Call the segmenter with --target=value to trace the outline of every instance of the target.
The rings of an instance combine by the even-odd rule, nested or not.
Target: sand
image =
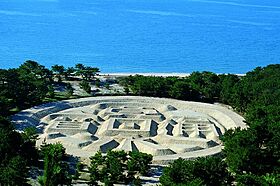
[[[152,72],[148,73],[132,73],[129,72],[125,73],[101,73],[98,75],[108,77],[108,76],[111,77],[120,77],[133,76],[137,75],[148,76],[165,77],[183,77],[190,76],[191,73],[175,73],[177,72],[171,73],[156,73]],[[243,76],[246,74],[235,74],[235,75],[239,76]],[[218,75],[220,74],[218,73],[217,73]]]
[[[110,96],[106,97],[94,97],[63,101],[54,103],[50,103],[32,108],[21,112],[13,116],[13,121],[18,131],[23,131],[25,127],[34,126],[41,132],[37,145],[39,146],[43,141],[50,143],[61,142],[66,148],[66,153],[83,158],[88,158],[98,151],[105,153],[110,150],[138,151],[153,154],[153,164],[165,165],[180,157],[187,159],[213,155],[219,153],[222,147],[219,137],[228,129],[237,127],[246,128],[243,118],[227,108],[217,105],[202,103],[182,101],[171,99],[130,96]]]
[[[165,77],[173,77],[171,76],[180,77],[185,77],[190,75],[190,73],[111,73],[105,74],[107,73],[102,73],[98,75],[103,76],[120,77],[133,76],[137,75],[148,76]]]

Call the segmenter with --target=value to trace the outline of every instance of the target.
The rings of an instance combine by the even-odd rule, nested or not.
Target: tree
[[[221,84],[220,101],[226,104],[234,105],[231,103],[233,103],[237,96],[236,95],[238,92],[237,87],[238,89],[238,85],[240,82],[240,78],[236,75],[230,74],[226,75],[222,74],[224,75],[219,75]]]
[[[101,87],[101,81],[98,79],[96,79],[95,82],[95,86],[99,88]]]
[[[51,67],[53,72],[58,76],[58,82],[61,82],[62,80],[62,75],[64,75],[66,71],[64,66],[60,65],[54,65]]]
[[[17,91],[17,97],[18,105],[24,105],[28,106],[35,105],[41,103],[43,99],[49,91],[48,88],[49,83],[43,78],[39,78],[36,74],[30,73],[28,75],[27,71],[21,70],[19,70],[19,81],[18,85],[14,91]]]
[[[53,85],[48,85],[48,91],[47,96],[51,98],[54,98],[55,96],[55,91]]]
[[[71,177],[69,173],[69,168],[68,164],[64,162],[65,156],[65,149],[62,145],[62,144],[57,143],[55,144],[49,144],[42,147],[42,151],[44,155],[44,173],[42,177],[39,177],[39,183],[44,186],[65,185],[71,185],[71,181],[72,181]]]
[[[20,73],[26,74],[30,74],[35,75],[38,79],[45,80],[49,80],[49,79],[52,74],[49,70],[42,65],[41,66],[38,62],[30,60],[28,60],[22,64],[18,69],[19,69]]]
[[[8,161],[10,158],[19,154],[21,149],[22,140],[21,136],[17,132],[13,131],[12,127],[7,127],[3,128],[0,128],[0,157],[1,165],[5,165],[5,160],[6,161]],[[4,164],[2,164],[3,162]]]
[[[185,184],[191,181],[196,179],[192,172],[194,172],[194,162],[190,161],[186,161],[181,158],[179,158],[172,163],[166,168],[163,171],[163,173],[161,177],[160,178],[160,183],[164,186],[169,186],[174,185]]]
[[[130,87],[133,93],[133,94],[138,95],[146,96],[163,97],[168,97],[169,83],[169,79],[166,79],[162,77],[146,77],[137,75],[135,76],[131,77],[126,81],[132,83],[128,86],[126,87]]]
[[[83,64],[79,63],[75,65],[75,68],[78,70],[84,70],[85,68],[85,66]]]
[[[85,166],[82,162],[77,162],[75,171],[75,175],[73,177],[74,180],[78,180],[81,174],[80,172],[83,171],[83,170]]]
[[[224,144],[225,145],[224,152],[226,156],[226,161],[229,167],[230,171],[237,173],[241,173],[244,171],[248,173],[255,173],[259,171],[259,167],[258,163],[263,160],[257,158],[260,158],[260,153],[258,145],[256,142],[256,134],[247,130],[242,130],[239,128],[235,129],[237,130],[230,130],[226,132],[223,138]]]
[[[67,83],[66,86],[66,91],[67,97],[71,97],[73,95],[74,91],[74,89],[70,83]]]
[[[94,67],[87,67],[82,71],[81,72],[82,76],[86,79],[85,80],[89,81],[93,79],[98,72],[100,72],[98,68]]]
[[[22,151],[21,152],[21,156],[25,158],[29,166],[30,165],[37,165],[39,156],[38,150],[36,148],[36,141],[38,136],[37,131],[35,127],[29,127],[25,128],[23,133],[21,133],[21,136],[23,140],[23,142],[21,146]]]
[[[213,186],[220,185],[231,185],[232,178],[227,170],[226,164],[221,157],[205,157],[203,158],[199,158],[195,160],[184,160],[180,158],[172,163],[168,167],[164,169],[163,174],[160,178],[160,182],[163,186],[176,185],[196,185],[194,184],[201,185]]]
[[[190,84],[185,81],[176,81],[173,85],[169,92],[170,97],[177,99],[186,100],[193,100],[193,101],[201,99],[200,98],[200,94],[190,86]]]
[[[18,69],[9,69],[6,76],[7,80],[6,82],[7,90],[9,94],[5,96],[14,100],[16,106],[20,108],[24,108],[38,104],[42,102],[48,92],[48,87],[51,83],[50,78],[50,71],[43,66],[33,61],[27,61],[21,65]]]
[[[112,151],[109,151],[107,156],[102,156],[101,152],[96,153],[93,157],[89,158],[91,159],[91,165],[89,169],[90,173],[90,181],[91,185],[97,185],[97,182],[100,181],[104,183],[106,184],[104,185],[113,185],[113,183],[125,182],[124,181],[125,177],[124,172],[124,162],[122,162],[126,155],[123,150],[121,153]]]
[[[93,67],[85,66],[82,64],[76,64],[76,73],[77,75],[81,75],[83,79],[87,81],[91,81],[98,72],[100,72],[99,68]]]
[[[0,115],[0,129],[6,129],[13,130],[14,129],[10,121],[6,118]]]
[[[26,184],[27,178],[27,174],[28,170],[27,168],[27,164],[24,158],[23,158],[18,155],[13,157],[7,161],[5,166],[1,166],[0,169],[0,186],[1,184],[6,185],[13,185],[17,186],[28,185]]]
[[[90,174],[90,184],[93,185],[97,185],[97,183],[99,180],[103,180],[103,178],[102,174],[104,174],[104,171],[102,171],[103,165],[105,160],[105,156],[104,158],[99,150],[94,156],[90,157],[91,162],[89,170]]]
[[[261,176],[260,176],[253,174],[245,174],[241,175],[238,175],[237,178],[237,185],[240,186],[254,185],[255,186],[278,186],[280,183],[280,174],[268,174]]]
[[[20,134],[14,131],[13,127],[9,121],[4,118],[0,117],[0,176],[0,185],[26,185],[27,176],[28,170],[28,166],[30,166],[34,156],[32,153],[26,156],[26,152],[32,148],[33,153],[35,148],[33,145],[31,148],[25,149],[27,140],[23,138]]]
[[[0,115],[7,116],[10,112],[11,107],[12,109],[11,101],[7,98],[3,96],[0,96]]]
[[[127,163],[128,169],[128,171],[137,172],[138,172],[143,175],[147,175],[149,170],[150,170],[150,164],[152,163],[152,159],[153,159],[152,155],[140,152],[132,151],[133,152],[129,152],[129,157],[130,157]]]
[[[72,74],[76,72],[76,69],[73,67],[68,67],[66,70],[64,76],[65,74],[65,79],[68,80],[71,75],[72,77]]]
[[[279,148],[279,141],[280,137],[279,130],[279,123],[271,126],[270,130],[268,125],[260,124],[262,125],[255,125],[250,128],[241,130],[239,128],[234,131],[232,130],[227,131],[222,139],[224,142],[224,152],[226,156],[226,161],[230,170],[236,174],[241,174],[245,173],[248,174],[263,175],[267,173],[271,173],[279,171],[280,164],[279,163],[279,157],[280,153]]]
[[[106,172],[106,173],[103,177],[103,182],[107,185],[112,185],[115,183],[120,183],[126,181],[125,178],[126,180],[125,173],[124,175],[126,168],[127,170],[125,162],[127,161],[127,154],[123,151],[108,151],[105,161],[106,161],[106,165],[104,168],[104,172]]]
[[[98,181],[102,182],[106,185],[112,185],[116,183],[122,183],[129,184],[127,183],[135,184],[139,185],[140,179],[134,176],[137,174],[143,174],[141,173],[147,174],[151,160],[152,156],[144,153],[136,152],[127,153],[123,151],[108,151],[106,156],[102,156],[101,152],[96,153],[94,156],[90,157],[91,163],[89,170],[90,174],[90,185],[97,185]]]
[[[208,102],[212,102],[216,100],[219,97],[220,93],[220,81],[219,76],[211,72],[203,71],[205,72],[193,72],[188,78],[192,87],[199,92],[201,92],[204,97],[205,97],[203,101]]]
[[[86,92],[90,94],[91,92],[91,88],[89,82],[82,80],[84,81],[80,82],[79,86],[80,84],[80,88],[81,88],[86,91]]]

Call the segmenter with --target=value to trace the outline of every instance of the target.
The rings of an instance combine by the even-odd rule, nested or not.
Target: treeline
[[[55,65],[50,69],[34,61],[29,60],[24,63],[17,68],[9,69],[0,69],[0,115],[4,116],[8,116],[13,110],[16,111],[31,107],[32,106],[37,105],[49,100],[49,99],[55,101],[54,86],[55,83],[61,83],[62,80],[69,80],[75,78],[73,77],[81,76],[83,81],[82,81],[80,86],[87,91],[90,92],[90,88],[89,81],[93,80],[95,76],[99,71],[99,68],[85,66],[82,64],[77,64],[73,67],[66,68],[60,65]],[[65,86],[67,94],[70,94],[64,98],[69,98],[73,93],[73,89],[70,84],[66,84]]]
[[[194,72],[189,76],[184,78],[172,77],[139,76],[141,75],[125,77],[120,79],[120,83],[128,89],[132,94],[137,95],[146,96],[163,97],[172,98],[191,101],[195,101],[212,102],[220,100],[220,99],[227,100],[226,96],[230,93],[228,89],[229,83],[231,87],[239,82],[241,78],[236,75],[218,75],[214,73],[210,72]]]
[[[54,74],[58,77],[58,79],[59,83],[62,79],[63,77],[65,80],[69,80],[74,76],[82,76],[83,80],[90,81],[94,78],[97,73],[100,72],[99,68],[87,66],[79,63],[74,66],[76,67],[69,67],[67,68],[61,65],[53,65],[51,69]]]
[[[269,65],[263,68],[259,67],[243,76],[240,76],[232,74],[224,74],[218,75],[211,72],[193,72],[188,76],[183,78],[173,77],[140,76],[140,75],[125,77],[120,79],[120,84],[126,87],[127,91],[134,95],[160,97],[172,98],[190,101],[194,101],[207,102],[211,103],[216,102],[224,103],[232,106],[238,111],[245,113],[251,104],[256,105],[256,104],[263,105],[270,105],[272,99],[278,95],[279,85],[279,71],[280,65],[276,64],[277,65]]]

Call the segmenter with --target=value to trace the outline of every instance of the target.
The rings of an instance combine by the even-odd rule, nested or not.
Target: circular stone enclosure
[[[194,102],[181,101],[172,99],[127,96],[117,96],[113,97],[100,97],[84,98],[45,104],[21,112],[13,116],[12,120],[18,131],[22,131],[27,127],[33,126],[37,128],[40,133],[39,139],[36,145],[40,145],[44,141],[51,143],[61,142],[66,149],[66,152],[75,156],[86,158],[92,156],[98,151],[105,153],[110,150],[138,151],[148,153],[153,155],[153,163],[158,164],[166,164],[180,157],[187,159],[218,154],[221,150],[221,143],[219,138],[227,129],[238,127],[245,128],[244,118],[230,110],[218,105]]]

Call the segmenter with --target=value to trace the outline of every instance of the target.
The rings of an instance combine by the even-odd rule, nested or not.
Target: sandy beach
[[[150,72],[152,73],[101,73],[98,75],[103,76],[112,76],[119,77],[132,76],[136,75],[149,76],[166,77],[176,76],[177,77],[183,77],[188,76],[191,74],[189,73],[154,73]]]
[[[183,77],[190,76],[191,73],[152,73],[154,72],[148,73],[132,73],[126,72],[128,73],[101,73],[98,75],[103,76],[107,76],[120,77],[133,76],[137,75],[148,76],[165,77]],[[236,74],[234,75],[241,76],[245,76],[245,74]],[[221,73],[217,73],[218,75]]]

